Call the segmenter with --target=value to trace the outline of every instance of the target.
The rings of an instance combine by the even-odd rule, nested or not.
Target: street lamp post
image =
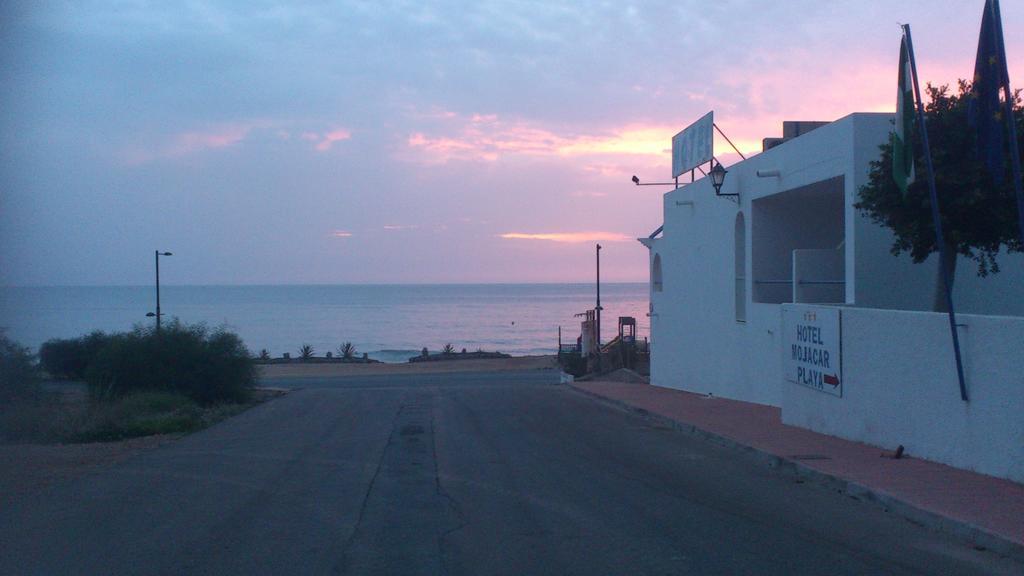
[[[172,252],[161,252],[156,249],[155,254],[156,289],[156,312],[147,314],[147,316],[155,316],[156,324],[156,330],[159,334],[161,327],[160,291],[160,283],[159,260],[159,256],[172,256]]]
[[[601,332],[601,311],[602,309],[600,299],[600,255],[601,245],[597,243],[596,248],[596,306],[595,310],[596,314],[595,323],[595,337],[597,349],[597,363],[598,371],[601,371],[601,340],[600,336]]]

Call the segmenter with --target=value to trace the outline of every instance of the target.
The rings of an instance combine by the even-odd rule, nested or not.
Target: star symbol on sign
[[[989,63],[990,65],[994,65],[998,62],[998,58],[995,56],[990,56],[989,59]]]

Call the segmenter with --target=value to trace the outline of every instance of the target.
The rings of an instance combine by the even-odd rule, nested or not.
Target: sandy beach
[[[557,365],[556,355],[528,356],[492,359],[444,360],[438,361],[396,364],[382,363],[363,364],[359,363],[300,363],[262,365],[258,367],[261,378],[273,379],[278,378],[297,378],[308,377],[313,378],[355,376],[401,374],[416,374],[491,371],[514,371],[540,369],[555,369]]]

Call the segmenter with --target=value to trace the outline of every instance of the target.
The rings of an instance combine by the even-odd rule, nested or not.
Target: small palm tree
[[[259,355],[259,359],[262,360],[269,360],[270,358],[270,354],[268,350],[264,348],[260,351]]]
[[[315,354],[314,348],[310,345],[304,343],[299,350],[300,358],[304,360],[313,358]]]
[[[342,358],[347,359],[353,359],[356,353],[356,349],[354,345],[350,342],[346,342],[338,348],[338,353]]]
[[[455,349],[451,343],[446,343],[442,350],[442,353],[446,355],[455,353]]]

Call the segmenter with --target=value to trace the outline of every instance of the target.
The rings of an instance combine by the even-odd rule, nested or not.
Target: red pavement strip
[[[799,475],[814,477],[862,499],[876,501],[892,511],[914,521],[963,537],[997,552],[1017,556],[1024,555],[1024,485],[1001,479],[907,456],[897,460],[887,456],[895,447],[885,449],[782,424],[780,408],[714,397],[645,384],[593,381],[570,383],[575,389],[626,408],[670,421],[678,428],[751,450],[774,465],[791,468]]]

